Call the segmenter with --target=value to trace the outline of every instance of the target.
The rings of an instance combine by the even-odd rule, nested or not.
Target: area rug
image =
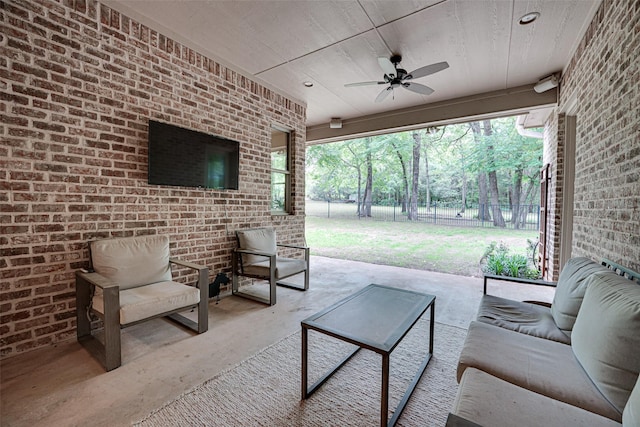
[[[367,350],[360,351],[307,400],[301,401],[301,334],[297,332],[270,346],[236,366],[221,373],[152,413],[135,425],[144,427],[163,426],[373,426],[379,425],[381,377],[381,355]],[[434,354],[422,378],[398,421],[398,426],[444,426],[457,390],[456,365],[466,334],[466,329],[435,323]],[[390,415],[413,378],[428,347],[429,321],[420,320],[391,354],[391,362],[389,398]],[[313,383],[344,356],[352,346],[314,331],[309,331],[309,384]]]

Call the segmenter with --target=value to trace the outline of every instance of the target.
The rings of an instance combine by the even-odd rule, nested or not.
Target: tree
[[[484,136],[488,138],[487,150],[488,170],[489,186],[491,194],[491,200],[494,226],[503,228],[506,226],[500,206],[496,166],[494,155],[494,143],[492,138],[493,132],[491,124],[491,120],[484,120],[483,123]]]
[[[410,208],[408,212],[408,220],[418,220],[418,188],[420,168],[419,169],[422,135],[420,131],[413,131],[412,136],[414,143],[413,142],[412,171],[412,182],[410,202]]]
[[[502,214],[498,205],[508,203],[513,214],[510,221],[515,228],[521,228],[532,208],[526,205],[538,197],[537,174],[541,166],[542,141],[523,137],[516,132],[513,118],[506,118],[439,127],[437,132],[424,130],[411,131],[314,146],[307,149],[307,194],[313,197],[332,200],[337,199],[357,198],[357,215],[371,215],[371,206],[375,204],[392,204],[401,202],[408,218],[416,221],[418,206],[423,203],[430,204],[431,200],[458,203],[461,213],[473,203],[479,202],[481,206],[478,213],[479,219],[491,221],[495,217],[497,227]]]
[[[366,148],[365,156],[365,160],[367,172],[366,180],[365,189],[363,200],[363,209],[358,211],[361,216],[371,217],[372,193],[373,171],[372,157],[371,150],[371,138],[369,137],[364,139],[365,144]]]
[[[477,178],[478,184],[478,202],[479,206],[478,211],[478,220],[487,221],[491,220],[491,215],[489,209],[488,191],[486,171],[485,170],[484,165],[480,164]],[[469,122],[469,127],[471,128],[476,145],[479,146],[482,144],[482,136],[479,122]],[[484,159],[485,155],[481,155],[481,158]],[[476,161],[479,162],[480,158],[476,158]],[[479,151],[484,154],[483,150]]]
[[[402,141],[399,137],[398,139],[391,139],[390,142],[391,146],[392,146],[401,168],[402,179],[403,189],[403,196],[401,202],[402,206],[401,211],[406,213],[407,209],[407,203],[409,199],[409,187],[408,174],[406,164],[401,150],[402,146]]]

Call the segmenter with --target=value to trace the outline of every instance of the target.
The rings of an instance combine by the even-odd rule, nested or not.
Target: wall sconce
[[[534,87],[534,89],[537,93],[541,93],[549,90],[554,88],[558,86],[558,77],[554,74],[538,81]]]
[[[342,127],[342,120],[339,118],[331,118],[330,124],[330,128],[333,129],[341,129]]]

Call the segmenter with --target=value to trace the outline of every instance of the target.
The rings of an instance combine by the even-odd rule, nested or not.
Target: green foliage
[[[465,188],[467,204],[478,203],[478,173],[485,173],[491,168],[497,172],[500,203],[506,205],[511,201],[509,191],[514,185],[514,176],[522,174],[522,185],[533,183],[536,189],[530,196],[528,202],[538,200],[537,175],[541,167],[542,140],[523,137],[516,132],[514,117],[491,120],[492,135],[475,140],[468,124],[458,124],[439,127],[436,132],[422,131],[422,146],[420,158],[418,193],[419,204],[423,206],[427,200],[427,182],[431,201],[461,203]],[[307,197],[318,200],[347,200],[357,194],[360,178],[360,188],[363,189],[366,176],[365,157],[370,152],[373,162],[373,182],[372,203],[377,204],[399,204],[405,196],[405,175],[411,193],[413,131],[369,137],[369,145],[364,138],[310,146],[307,150]],[[488,162],[487,151],[492,146],[493,162]]]
[[[481,260],[482,269],[485,273],[504,276],[536,279],[540,277],[540,273],[533,265],[530,261],[527,256],[520,254],[511,254],[508,246],[501,242],[499,243],[492,241],[487,248]],[[531,246],[531,240],[527,239],[528,251]]]

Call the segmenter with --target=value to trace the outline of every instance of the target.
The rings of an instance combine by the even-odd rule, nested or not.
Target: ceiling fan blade
[[[436,63],[419,68],[413,71],[407,75],[407,79],[414,79],[422,77],[436,73],[445,69],[449,67],[449,65],[446,61],[442,62]]]
[[[390,60],[389,58],[383,57],[378,57],[378,61],[380,66],[386,75],[392,76],[391,75],[395,76],[397,73],[396,69],[394,65]]]
[[[388,87],[381,91],[377,97],[376,96],[375,102],[382,102],[392,91],[393,90],[392,87]]]
[[[367,82],[362,82],[350,83],[343,85],[346,87],[354,87],[363,86],[376,85],[385,84],[388,82],[380,81],[369,81]]]
[[[413,92],[425,95],[429,95],[435,91],[431,88],[427,86],[421,84],[415,83],[408,83],[408,82],[401,85],[405,88]]]

